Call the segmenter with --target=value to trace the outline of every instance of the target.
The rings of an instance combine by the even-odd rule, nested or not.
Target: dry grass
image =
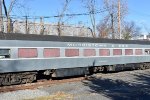
[[[40,97],[35,98],[31,99],[25,99],[28,100],[73,100],[73,95],[68,94],[63,92],[58,92],[54,94],[53,95]]]

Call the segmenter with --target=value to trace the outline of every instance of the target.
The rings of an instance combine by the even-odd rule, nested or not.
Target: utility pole
[[[11,19],[7,11],[7,6],[6,8],[5,0],[2,0],[4,8],[5,14],[7,18],[7,33],[10,33],[12,31],[11,28]]]
[[[111,17],[111,25],[112,35],[112,39],[115,39],[114,30],[114,16],[112,12]]]
[[[2,2],[4,1],[0,0],[0,32],[3,32],[3,21],[2,8]]]
[[[118,27],[119,39],[121,39],[121,20],[120,7],[120,0],[118,0]]]
[[[41,17],[40,18],[40,28],[41,26],[40,33],[42,35],[44,35],[44,23],[43,19],[45,18]]]
[[[28,16],[25,16],[25,31],[26,33],[24,34],[29,34],[28,27]]]

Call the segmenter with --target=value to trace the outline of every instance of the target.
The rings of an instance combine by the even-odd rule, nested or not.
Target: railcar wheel
[[[142,64],[142,66],[141,64],[139,69],[141,70],[145,70],[146,69],[145,65]]]
[[[27,83],[31,83],[36,80],[36,76],[37,78],[36,73],[32,72],[34,73],[22,73],[21,75],[22,79],[21,82],[22,84]]]
[[[9,73],[8,75],[4,75],[3,79],[2,80],[2,85],[11,85],[11,75]]]
[[[116,67],[112,65],[113,66],[109,65],[111,66],[106,66],[106,69],[104,69],[108,72],[112,72],[115,71]]]
[[[149,69],[150,67],[150,63],[145,63],[144,65],[146,69]]]
[[[11,77],[11,84],[20,84],[22,79],[21,75],[19,74],[12,74]]]
[[[14,73],[4,74],[0,75],[0,86],[6,86],[19,84],[30,83],[34,82],[36,79],[36,74],[38,73],[34,72],[30,72],[32,73],[28,72],[26,73]]]
[[[27,78],[27,83],[32,83],[35,79],[36,81],[36,75],[32,74],[34,75],[30,74],[32,75],[28,75]]]
[[[148,70],[150,67],[150,63],[147,63]]]
[[[2,75],[2,77],[0,79],[0,85],[5,85],[3,86],[7,85],[20,84],[21,83],[21,79],[20,75],[12,74],[5,74],[7,75]]]
[[[1,76],[0,79],[0,87],[2,84],[3,78]]]

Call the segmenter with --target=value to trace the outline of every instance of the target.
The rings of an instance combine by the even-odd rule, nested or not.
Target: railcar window
[[[135,55],[142,55],[143,53],[142,54],[142,49],[135,49]]]
[[[100,49],[99,51],[99,55],[102,56],[110,56],[110,50],[108,49]]]
[[[145,54],[150,55],[150,49],[145,49]]]
[[[37,49],[35,48],[19,48],[18,51],[18,57],[21,58],[36,58],[38,55]]]
[[[9,58],[10,58],[10,49],[0,49],[0,59]]]
[[[68,57],[72,57],[79,56],[79,49],[65,49],[65,56]]]
[[[48,48],[44,49],[44,56],[45,58],[54,57],[60,57],[60,49],[58,48]]]
[[[133,49],[125,49],[125,55],[133,55]]]
[[[95,49],[84,49],[84,56],[96,56],[96,52]]]
[[[113,49],[113,55],[122,55],[122,49]]]

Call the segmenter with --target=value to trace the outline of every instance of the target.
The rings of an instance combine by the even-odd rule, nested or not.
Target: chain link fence
[[[51,35],[58,35],[58,28],[60,28],[61,32],[61,36],[73,36],[88,37],[92,37],[92,30],[89,28],[79,25],[75,26],[76,25],[62,25],[58,27],[58,25],[56,24],[52,24],[41,22],[34,22],[30,21],[14,20],[11,19],[9,23],[8,19],[4,18],[3,19],[2,32],[7,33],[15,33],[30,34],[34,34]]]

